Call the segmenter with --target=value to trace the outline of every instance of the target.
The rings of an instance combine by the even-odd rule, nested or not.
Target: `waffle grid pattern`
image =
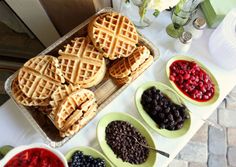
[[[42,100],[38,99],[33,99],[26,96],[21,90],[18,84],[18,82],[17,77],[15,80],[14,78],[12,85],[12,89],[13,95],[16,101],[21,104],[27,106],[48,106],[49,104],[49,99]]]
[[[45,99],[50,97],[55,88],[59,85],[64,82],[64,79],[61,74],[62,74],[58,68],[56,68],[57,60],[50,56],[38,56],[30,60],[24,64],[24,65],[20,70],[18,76],[18,80],[19,86],[24,94],[28,97],[35,99]]]
[[[136,45],[138,42],[138,35],[134,26],[129,20],[128,18],[117,13],[107,13],[97,17],[91,24],[94,24],[89,26],[89,35],[93,41],[94,44],[97,49],[101,50],[104,54],[104,56],[112,60],[117,59],[115,58],[125,57],[129,56],[133,51],[135,49]]]
[[[94,78],[100,69],[104,62],[104,58],[102,57],[101,53],[99,53],[88,39],[84,37],[79,37],[81,38],[75,38],[71,45],[68,44],[65,49],[65,51],[60,50],[59,53],[61,56],[60,55],[59,59],[61,66],[62,71],[64,75],[67,80],[74,84],[80,84],[87,83],[94,79]]]

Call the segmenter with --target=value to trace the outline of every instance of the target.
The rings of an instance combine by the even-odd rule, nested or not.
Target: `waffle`
[[[85,116],[81,116],[80,119],[79,119],[69,128],[65,131],[60,131],[60,136],[63,137],[70,136],[74,134],[84,127],[96,114],[97,106],[97,104],[92,104],[94,105],[91,105],[84,115]]]
[[[119,78],[120,80],[124,80],[121,82],[125,82],[127,83],[130,81],[126,79],[123,79],[132,73],[131,72],[136,70],[141,64],[145,62],[145,60],[149,57],[150,53],[149,49],[148,49],[144,46],[138,46],[135,51],[127,58],[123,58],[118,60],[113,64],[109,70],[110,75],[115,78]],[[127,81],[124,81],[125,80]]]
[[[67,124],[70,123],[72,127],[72,125],[70,120],[73,118],[74,121],[71,121],[73,122],[77,121],[80,117],[79,116],[75,117],[74,112],[75,114],[78,110],[82,110],[83,112],[83,114],[88,110],[89,106],[95,103],[95,97],[93,92],[89,90],[85,89],[81,89],[72,93],[63,100],[57,110],[55,116],[55,123],[58,129],[61,130],[66,130],[65,125],[66,127],[70,126]]]
[[[95,80],[92,80],[92,81],[88,83],[80,84],[82,88],[89,88],[98,84],[102,81],[106,73],[106,65],[104,62],[104,66],[103,64],[101,68],[99,71],[99,75],[98,76],[93,79]]]
[[[58,87],[57,88],[52,94],[51,97],[52,101],[51,99],[50,103],[52,107],[52,113],[49,114],[52,116],[53,119],[57,108],[63,100],[73,92],[78,90],[80,89],[80,85],[74,85],[70,84],[68,85],[62,85]]]
[[[88,34],[94,45],[99,51],[103,53],[104,57],[108,58],[112,60],[122,57],[127,57],[133,52],[136,47],[136,45],[138,42],[138,35],[135,27],[131,21],[126,17],[119,14],[120,13],[112,12],[107,12],[109,13],[102,14],[98,16],[92,21],[89,23],[88,30]]]
[[[129,66],[126,58],[122,58],[118,60],[113,64],[112,65],[110,69],[109,68],[109,73],[112,77],[117,78],[122,78],[127,76],[131,73],[130,66]]]
[[[117,84],[122,85],[128,83],[129,83],[134,80],[148,68],[153,62],[153,56],[149,55],[149,57],[134,71],[132,71],[130,75],[126,77],[122,78],[120,78],[116,79]]]
[[[19,86],[23,93],[28,97],[34,99],[45,99],[49,98],[54,90],[60,85],[65,82],[60,69],[59,68],[58,60],[54,57],[47,55],[40,55],[42,56],[37,56],[27,61],[21,69],[19,70],[18,79]]]
[[[15,78],[12,83],[11,88],[13,96],[17,103],[21,104],[25,106],[48,106],[49,104],[49,99],[42,100],[38,99],[33,99],[26,96],[21,90],[18,83],[18,79],[16,78]]]
[[[98,76],[99,76],[101,71],[101,67],[105,64],[105,60],[100,52],[96,50],[89,38],[84,37],[80,37],[74,39],[71,44],[67,44],[65,47],[64,51],[60,50],[59,51],[60,56],[58,57],[61,67],[61,69],[66,80],[70,82],[71,83],[76,84],[85,85],[91,82],[93,83],[94,79]]]
[[[150,53],[150,50],[148,49],[144,46],[139,46],[132,54],[132,55],[127,58],[127,61],[129,66],[131,70],[131,71],[135,71],[140,65],[141,64],[143,64],[145,60],[149,57]]]

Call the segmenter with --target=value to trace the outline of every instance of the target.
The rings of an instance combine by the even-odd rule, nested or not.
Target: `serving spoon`
[[[170,155],[168,155],[170,154],[165,152],[154,148],[146,145],[139,142],[137,138],[131,135],[126,134],[122,133],[120,134],[123,136],[130,137],[131,138],[137,143],[143,147],[147,148],[151,150],[155,151],[160,154],[168,158],[169,158]]]

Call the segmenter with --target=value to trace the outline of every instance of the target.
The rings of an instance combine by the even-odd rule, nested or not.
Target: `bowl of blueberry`
[[[140,115],[144,120],[150,127],[161,135],[166,137],[171,138],[179,137],[185,134],[189,130],[191,122],[190,112],[185,106],[183,102],[177,93],[172,89],[168,86],[160,82],[147,82],[139,87],[136,92],[135,99],[136,106]]]
[[[190,102],[194,104],[196,104],[200,106],[213,104],[219,97],[219,88],[218,83],[216,79],[212,73],[202,64],[198,61],[188,56],[175,56],[168,61],[166,67],[166,73],[172,86],[176,91],[177,93]]]
[[[67,152],[65,156],[68,162],[68,166],[71,167],[89,167],[112,167],[114,166],[103,154],[96,150],[90,147],[81,146],[72,149]]]

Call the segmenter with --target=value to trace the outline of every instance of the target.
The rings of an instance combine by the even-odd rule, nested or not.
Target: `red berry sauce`
[[[172,63],[170,67],[170,77],[169,75],[170,80],[174,82],[179,89],[186,95],[192,99],[200,102],[204,102],[209,100],[213,97],[215,92],[214,85],[211,80],[208,74],[199,67],[195,62],[191,61],[181,60],[177,60]]]
[[[50,151],[46,149],[40,148],[31,148],[33,149],[28,149],[21,152],[17,154],[13,157],[10,160],[4,167],[64,167],[63,163],[55,154]]]

